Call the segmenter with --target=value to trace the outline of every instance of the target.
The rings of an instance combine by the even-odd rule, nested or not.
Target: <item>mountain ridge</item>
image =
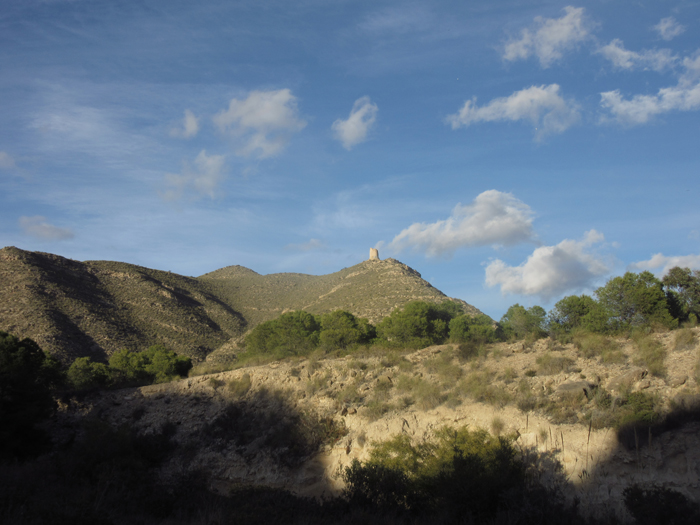
[[[263,275],[241,265],[231,265],[195,278],[117,261],[76,261],[50,253],[26,251],[13,247],[0,248],[0,329],[22,337],[29,337],[66,363],[84,355],[100,361],[122,348],[137,350],[160,343],[199,362],[223,348],[228,357],[247,331],[262,322],[275,318],[288,311],[304,309],[316,315],[341,308],[377,323],[394,309],[416,299],[439,303],[450,298],[421,278],[419,272],[394,259],[364,261],[334,273],[318,276],[296,273],[279,273]],[[462,300],[452,299],[460,304],[465,313],[476,316],[480,311]]]

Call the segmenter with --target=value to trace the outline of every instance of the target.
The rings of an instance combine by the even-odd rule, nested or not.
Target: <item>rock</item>
[[[557,388],[556,391],[557,394],[562,395],[573,393],[578,393],[582,392],[590,399],[592,392],[596,386],[586,381],[576,381],[574,382],[568,382],[560,384]]]
[[[650,387],[651,383],[649,379],[644,379],[634,384],[633,391],[638,391],[646,389]]]
[[[612,379],[608,382],[607,389],[613,391],[619,391],[622,389],[629,388],[634,384],[640,381],[646,377],[649,372],[645,369],[636,367]]]
[[[669,385],[673,388],[677,388],[685,384],[689,376],[685,375],[681,375],[683,376],[678,376],[672,377],[669,381]]]

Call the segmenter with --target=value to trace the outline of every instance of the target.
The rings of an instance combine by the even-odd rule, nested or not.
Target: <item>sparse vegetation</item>
[[[550,375],[568,371],[575,362],[571,359],[563,356],[555,356],[550,352],[547,353],[537,358],[536,362],[538,365],[538,372],[542,375]]]
[[[244,373],[239,379],[234,379],[230,380],[227,384],[227,389],[234,397],[239,398],[245,395],[250,389],[252,385],[251,377],[248,373]]]
[[[694,330],[690,328],[681,328],[674,334],[673,349],[677,351],[689,350],[697,346],[697,338]]]
[[[635,340],[635,344],[637,348],[636,354],[634,360],[636,364],[644,366],[648,369],[650,374],[659,377],[665,377],[667,372],[665,366],[666,350],[662,344],[652,336],[638,336]]]

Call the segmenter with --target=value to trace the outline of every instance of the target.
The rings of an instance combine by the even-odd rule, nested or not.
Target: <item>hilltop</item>
[[[163,344],[178,353],[190,356],[196,361],[229,354],[244,334],[258,324],[277,317],[286,311],[303,309],[316,315],[342,308],[376,323],[395,309],[414,299],[438,303],[450,298],[425,281],[416,271],[394,259],[369,260],[331,274],[318,276],[294,273],[261,275],[243,266],[229,266],[195,278],[121,262],[105,261],[74,261],[54,254],[26,251],[13,247],[0,249],[0,328],[21,337],[28,337],[66,363],[84,355],[100,361],[123,347],[138,351],[154,344]],[[454,299],[461,304],[464,311],[472,315],[480,314],[479,310],[463,301]]]

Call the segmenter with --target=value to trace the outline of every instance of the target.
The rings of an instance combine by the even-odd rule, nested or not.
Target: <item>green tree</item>
[[[516,303],[510,307],[499,323],[506,337],[519,339],[527,337],[540,338],[546,336],[546,311],[541,307],[536,305],[526,309],[526,308]]]
[[[700,319],[700,271],[696,270],[692,271],[688,268],[673,267],[663,278],[662,282],[667,291],[672,297],[671,301],[675,302],[678,306],[674,316],[684,321],[692,315]]]
[[[246,352],[250,354],[271,354],[281,357],[292,355],[306,355],[318,346],[320,325],[315,316],[304,311],[292,311],[284,314],[278,318],[261,324],[255,327],[249,335],[245,337]]]
[[[376,332],[373,326],[365,319],[359,319],[349,312],[341,310],[335,310],[320,317],[320,334],[319,338],[320,344],[325,350],[344,349],[361,344],[368,344],[376,336]]]
[[[625,329],[644,325],[659,324],[671,328],[677,325],[677,321],[670,314],[668,301],[663,289],[663,285],[651,272],[645,271],[638,274],[629,272],[609,280],[606,285],[596,290],[595,294],[600,304],[609,316],[610,324],[613,329]]]
[[[495,342],[498,338],[497,332],[493,322],[488,316],[481,314],[473,317],[465,314],[452,318],[449,324],[449,336],[451,341],[457,343],[463,343],[468,341],[472,341],[480,343],[488,343]]]
[[[377,334],[391,345],[409,348],[421,348],[435,344],[442,344],[448,337],[448,325],[451,319],[450,307],[445,307],[421,301],[414,301],[406,304],[403,309],[396,309],[387,317],[382,320],[377,327]]]
[[[25,338],[23,340],[0,330],[0,461],[27,458],[41,451],[49,443],[46,435],[36,428],[36,424],[50,415],[56,407],[50,390],[60,384],[62,379],[59,363],[52,357],[44,352],[33,340]]]
[[[92,362],[89,357],[82,357],[75,360],[70,366],[67,372],[67,380],[72,387],[79,390],[83,390],[105,386],[111,379],[110,368],[102,363]]]
[[[161,345],[154,345],[141,352],[135,352],[124,349],[114,353],[110,358],[109,365],[115,375],[120,376],[117,380],[133,383],[160,383],[170,381],[178,376],[184,377],[192,367],[191,358],[184,356],[180,356]]]

